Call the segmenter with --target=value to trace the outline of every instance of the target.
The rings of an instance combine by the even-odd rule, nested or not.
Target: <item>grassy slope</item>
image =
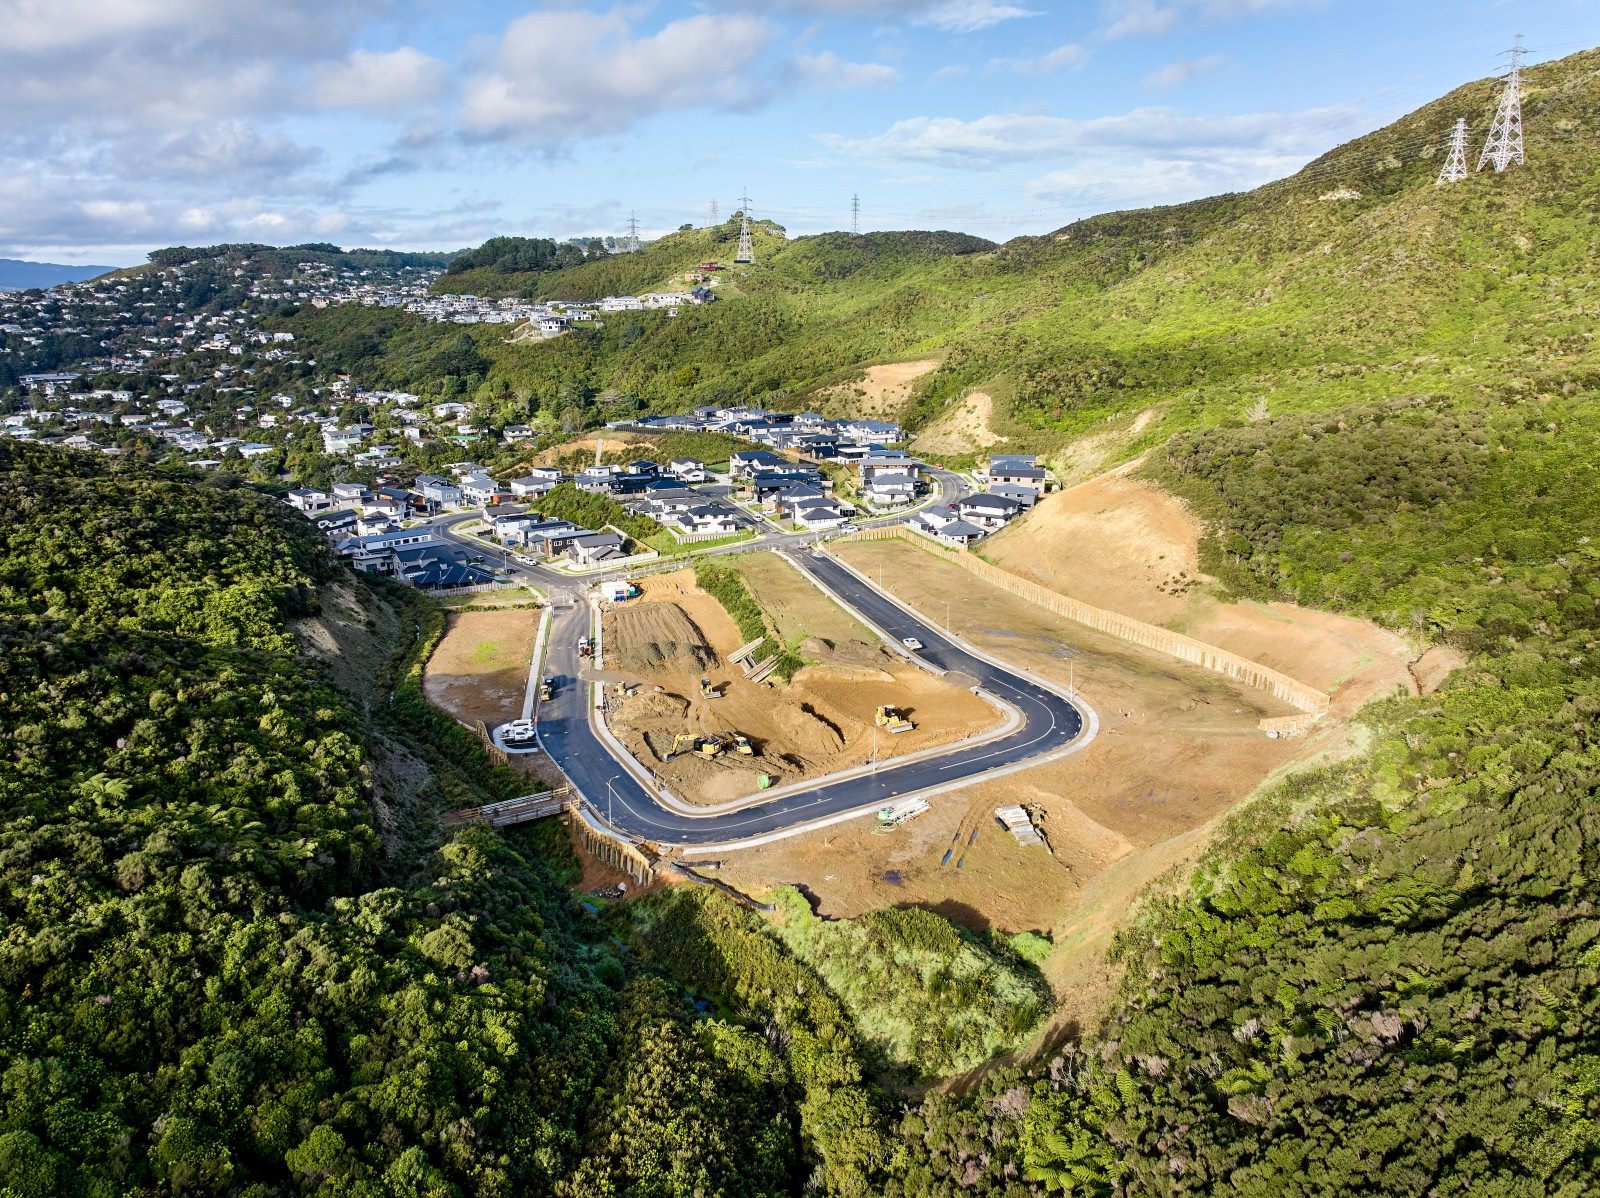
[[[1432,184],[1455,115],[1492,109],[1495,81],[1476,82],[1378,132],[1341,147],[1291,178],[1249,193],[1170,208],[1111,214],[992,249],[938,235],[828,235],[782,243],[764,238],[755,268],[727,273],[727,301],[671,319],[647,313],[613,320],[601,332],[542,345],[492,348],[492,375],[532,398],[574,379],[595,392],[619,388],[668,411],[726,393],[799,406],[812,390],[872,361],[939,355],[944,366],[920,386],[916,418],[924,423],[972,386],[1005,398],[1013,419],[1045,443],[1087,430],[1107,417],[1153,405],[1166,417],[1146,429],[1147,444],[1178,427],[1208,425],[1266,400],[1272,411],[1311,409],[1380,396],[1430,392],[1469,398],[1479,386],[1537,385],[1545,371],[1593,368],[1584,318],[1592,302],[1588,254],[1595,237],[1596,149],[1578,131],[1595,117],[1594,77],[1600,54],[1589,52],[1528,71],[1528,167],[1436,190]],[[638,255],[589,264],[541,289],[576,293],[654,285],[710,253],[727,258],[722,230],[666,237]]]

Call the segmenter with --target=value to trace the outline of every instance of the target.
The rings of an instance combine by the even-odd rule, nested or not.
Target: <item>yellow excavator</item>
[[[692,751],[699,756],[706,759],[713,759],[721,755],[725,747],[720,737],[715,735],[705,736],[696,736],[692,734],[680,734],[675,737],[669,759],[676,757],[685,751]]]
[[[703,676],[700,680],[700,692],[702,697],[706,699],[718,699],[722,697],[722,693],[711,680],[708,676]]]
[[[912,722],[904,717],[897,708],[887,705],[876,707],[875,716],[875,724],[891,733],[901,733],[913,730],[915,726]]]

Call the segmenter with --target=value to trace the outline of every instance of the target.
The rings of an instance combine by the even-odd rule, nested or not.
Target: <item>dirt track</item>
[[[788,687],[751,683],[725,658],[742,644],[738,630],[717,602],[693,585],[692,574],[686,571],[645,580],[641,597],[605,613],[605,678],[624,681],[629,692],[615,698],[608,718],[613,731],[633,753],[688,802],[721,803],[756,793],[763,773],[774,786],[936,746],[978,733],[999,721],[994,709],[954,680],[938,679],[866,639],[869,634],[849,620],[863,639],[803,641],[801,654],[816,663],[798,671]],[[711,762],[689,752],[673,755],[676,737],[739,733],[750,739],[754,755],[727,754]],[[898,707],[917,726],[910,732],[893,735],[874,726],[874,710],[882,703]],[[709,678],[718,698],[701,697],[700,678]],[[816,603],[832,604],[802,580]],[[838,631],[838,609],[833,607],[832,631]],[[772,558],[785,574],[795,574],[786,564]]]

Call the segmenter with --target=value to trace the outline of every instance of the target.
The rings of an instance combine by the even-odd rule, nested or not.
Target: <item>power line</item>
[[[709,206],[709,211],[707,224],[707,228],[712,228],[716,227],[718,223],[719,209],[717,200],[711,199]]]
[[[735,264],[752,264],[754,261],[753,244],[749,222],[750,202],[747,191],[741,197],[741,216],[740,235],[736,254],[734,260]]]
[[[1464,180],[1469,175],[1466,157],[1467,122],[1464,117],[1459,118],[1453,130],[1450,150],[1446,161],[1436,181],[1436,187]]]
[[[1505,170],[1511,165],[1525,165],[1521,103],[1521,81],[1522,62],[1526,53],[1520,33],[1512,50],[1508,52],[1511,66],[1489,137],[1485,144],[1477,166],[1479,173],[1492,162],[1497,173]]]
[[[628,232],[627,249],[630,253],[639,251],[640,246],[636,214],[631,212],[628,224]]]
[[[851,202],[851,231],[852,235],[859,235],[860,231],[859,216],[860,218],[860,202],[858,194],[853,194]]]

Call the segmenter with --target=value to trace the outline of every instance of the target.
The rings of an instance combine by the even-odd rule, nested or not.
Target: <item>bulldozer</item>
[[[669,760],[678,756],[683,752],[690,751],[705,759],[714,759],[722,754],[725,747],[720,737],[715,735],[705,736],[696,736],[692,734],[680,734],[675,737]]]
[[[739,755],[754,756],[754,750],[749,738],[741,734],[735,733],[730,736],[733,751]]]
[[[703,699],[718,699],[723,697],[722,693],[712,682],[710,678],[706,676],[702,676],[700,680],[700,693]]]
[[[895,734],[913,730],[916,725],[904,717],[897,708],[887,705],[876,707],[875,716],[875,725]]]

